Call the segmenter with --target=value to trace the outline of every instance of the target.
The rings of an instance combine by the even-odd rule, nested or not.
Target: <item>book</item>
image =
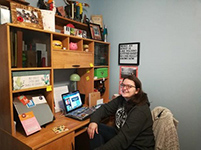
[[[14,52],[14,67],[17,67],[17,33],[14,33],[14,40],[13,44]]]
[[[30,50],[26,50],[28,51],[24,51],[24,52],[26,56],[26,67],[36,67],[37,66],[36,61],[36,51]]]
[[[11,43],[10,41],[11,55],[11,66],[14,67],[15,60],[14,59],[14,32],[11,31],[10,34],[10,39]]]
[[[22,59],[22,55],[23,55],[22,51],[23,47],[22,49],[23,45],[22,43],[23,39],[23,35],[22,31],[17,31],[17,38],[16,36],[17,40],[16,38],[17,42],[17,66],[18,68],[22,68],[22,61],[23,63]]]
[[[41,60],[42,62],[42,52],[39,50],[37,50],[36,53],[37,53],[36,58],[37,56],[37,67],[41,67],[42,65]]]

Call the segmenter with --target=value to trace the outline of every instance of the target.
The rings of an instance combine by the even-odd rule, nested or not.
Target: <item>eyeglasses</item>
[[[127,89],[134,88],[136,87],[132,85],[127,85],[122,83],[121,85],[120,83],[121,88],[125,88],[124,87]]]

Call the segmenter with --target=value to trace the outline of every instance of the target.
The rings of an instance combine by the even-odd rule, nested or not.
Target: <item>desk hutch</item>
[[[89,119],[82,121],[77,121],[63,116],[54,112],[54,71],[58,69],[76,69],[77,73],[80,75],[81,79],[78,83],[77,87],[80,92],[86,95],[85,100],[85,104],[88,105],[88,97],[89,93],[93,92],[97,84],[101,79],[94,79],[94,70],[98,68],[108,68],[108,76],[105,80],[105,84],[106,90],[102,97],[105,103],[109,101],[109,65],[110,43],[106,42],[73,36],[60,33],[23,26],[11,23],[0,25],[0,54],[1,58],[0,69],[0,96],[1,94],[0,103],[0,149],[7,150],[13,149],[18,150],[40,150],[53,149],[66,150],[75,149],[75,137],[86,131],[86,126],[89,122]],[[45,128],[43,127],[40,131],[29,136],[26,136],[22,128],[15,127],[14,121],[17,116],[14,112],[13,100],[16,96],[30,94],[33,92],[43,94],[55,117],[55,120],[51,123],[47,124]],[[24,41],[35,43],[38,42],[45,44],[47,49],[47,67],[39,67],[35,66],[31,67],[21,67],[22,62],[18,62],[16,66],[13,67],[11,57],[13,49],[13,43],[12,39],[13,33],[17,35],[17,50],[21,50]],[[36,70],[46,70],[50,71],[50,85],[53,90],[47,90],[46,86],[22,89],[20,90],[14,90],[13,87],[12,72],[30,71],[34,71]],[[55,15],[55,29],[62,30],[67,23],[73,23],[76,28],[86,30],[88,31],[88,26],[85,24]],[[102,65],[95,65],[95,59],[94,59],[96,47],[98,47],[106,53],[106,64]],[[59,125],[66,125],[69,130],[60,134],[56,134],[50,129]],[[59,49],[54,49],[52,45],[53,40],[60,40],[67,50]],[[69,42],[76,42],[79,48],[75,51],[69,50]],[[89,51],[85,52],[83,49],[83,44],[89,44]],[[21,55],[20,52],[17,51],[17,55]]]

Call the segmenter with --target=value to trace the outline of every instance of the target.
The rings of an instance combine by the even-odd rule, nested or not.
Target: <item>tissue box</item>
[[[98,78],[104,78],[108,77],[108,68],[97,68],[99,69],[95,69],[94,72],[94,76],[96,76]]]
[[[0,24],[9,23],[10,23],[10,9],[9,11],[8,7],[0,5]]]

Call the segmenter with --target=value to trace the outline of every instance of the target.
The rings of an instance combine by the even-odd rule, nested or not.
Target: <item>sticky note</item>
[[[46,87],[46,91],[52,91],[52,86],[50,85]]]
[[[90,78],[89,77],[88,75],[86,78],[86,79],[88,82]]]
[[[87,70],[87,73],[90,73],[90,70]]]
[[[93,67],[94,66],[93,63],[90,63],[90,67]]]

